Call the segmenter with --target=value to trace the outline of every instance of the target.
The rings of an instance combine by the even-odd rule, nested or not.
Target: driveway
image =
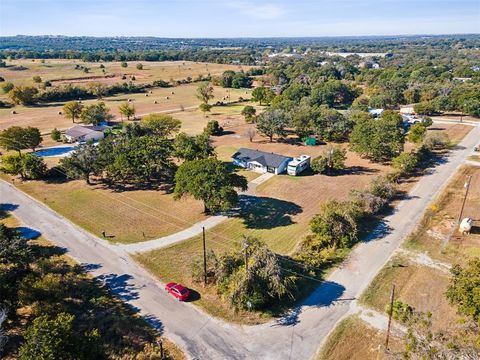
[[[408,199],[401,202],[395,212],[386,218],[369,239],[356,247],[344,264],[329,275],[325,282],[288,316],[265,324],[253,326],[243,326],[228,324],[204,313],[190,303],[180,303],[164,293],[161,284],[135,263],[123,249],[97,238],[74,225],[42,204],[34,200],[4,181],[0,181],[0,203],[8,204],[14,215],[20,219],[24,226],[37,230],[56,244],[67,249],[69,255],[84,265],[93,275],[97,276],[126,302],[139,310],[145,318],[181,347],[191,358],[212,359],[310,359],[338,321],[356,309],[354,300],[360,295],[408,234],[412,231],[430,202],[448,181],[469,154],[480,137],[480,127],[475,127],[464,139],[446,162],[438,166],[420,180],[410,193]]]

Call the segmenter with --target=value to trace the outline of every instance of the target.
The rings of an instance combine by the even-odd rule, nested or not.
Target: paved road
[[[191,304],[180,303],[165,294],[160,283],[153,279],[147,272],[136,265],[124,250],[99,239],[77,227],[45,206],[35,201],[5,182],[0,181],[0,203],[9,204],[15,214],[25,226],[35,229],[58,245],[65,247],[74,259],[88,266],[89,271],[100,278],[128,303],[137,308],[151,323],[164,331],[166,336],[183,348],[189,356],[204,359],[307,359],[313,356],[321,343],[339,320],[355,310],[355,302],[350,300],[357,298],[387,261],[401,242],[413,229],[428,204],[468,155],[480,136],[480,128],[476,127],[466,137],[445,163],[441,164],[429,174],[422,178],[411,192],[409,199],[402,202],[394,213],[386,218],[384,222],[372,235],[370,239],[355,248],[346,262],[331,274],[317,290],[289,315],[279,320],[256,326],[241,326],[228,324],[207,315]]]

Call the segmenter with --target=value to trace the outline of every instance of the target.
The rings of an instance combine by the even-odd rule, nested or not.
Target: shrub
[[[335,200],[331,200],[321,205],[320,212],[311,220],[310,225],[312,232],[320,238],[324,240],[325,245],[342,247],[342,248],[350,246],[357,241],[358,229],[357,221],[361,215],[361,209],[352,201],[348,201],[340,202]]]
[[[422,142],[425,137],[427,131],[426,126],[422,123],[416,123],[410,127],[409,134],[408,132],[407,139],[411,142],[417,144],[423,143]]]
[[[432,133],[427,134],[423,142],[423,143],[426,147],[427,148],[431,150],[437,149],[438,150],[442,150],[447,148],[451,145],[450,140],[448,134],[447,134],[443,132],[434,132]]]
[[[384,176],[378,176],[372,180],[371,185],[370,183],[369,191],[374,195],[386,200],[390,200],[394,198],[397,192],[395,185]]]
[[[414,153],[405,153],[405,152],[392,159],[392,167],[397,170],[399,171],[400,175],[404,176],[406,175],[410,175],[415,171],[418,161],[417,155]]]
[[[51,139],[58,142],[59,141],[61,140],[61,132],[56,128],[54,128],[51,133]]]
[[[346,150],[341,147],[337,146],[333,146],[329,145],[324,151],[322,155],[314,159],[313,160],[311,166],[312,170],[317,173],[325,173],[329,174],[332,172],[336,172],[345,169]]]
[[[402,323],[405,323],[410,319],[414,312],[414,310],[410,305],[399,300],[395,300],[393,303],[392,312],[392,317],[396,320]],[[386,308],[386,313],[389,314],[391,310],[390,308],[390,304],[388,304]]]
[[[208,122],[204,130],[204,132],[208,134],[209,135],[213,135],[217,136],[222,134],[224,130],[223,127],[220,126],[217,120],[212,120]]]

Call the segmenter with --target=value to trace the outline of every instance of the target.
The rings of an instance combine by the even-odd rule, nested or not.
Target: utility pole
[[[389,338],[390,334],[391,323],[393,312],[393,307],[395,291],[395,286],[393,283],[392,288],[390,300],[389,318],[388,322],[387,333],[385,345],[386,349],[388,349]]]
[[[466,188],[465,195],[463,199],[462,205],[459,216],[458,221],[459,224],[462,220],[463,211],[465,206],[465,205],[469,190],[472,177],[471,175],[467,177],[467,181],[465,182],[464,187]]]
[[[206,250],[206,246],[205,231],[205,227],[202,227],[202,231],[203,249],[203,253],[204,277],[204,284],[206,287],[207,283],[207,269]]]

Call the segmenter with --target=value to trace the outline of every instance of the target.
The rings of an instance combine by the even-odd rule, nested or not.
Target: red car
[[[189,290],[182,285],[174,282],[170,282],[172,283],[168,283],[165,287],[165,290],[175,297],[176,298],[181,301],[183,301],[187,300],[190,294]]]

